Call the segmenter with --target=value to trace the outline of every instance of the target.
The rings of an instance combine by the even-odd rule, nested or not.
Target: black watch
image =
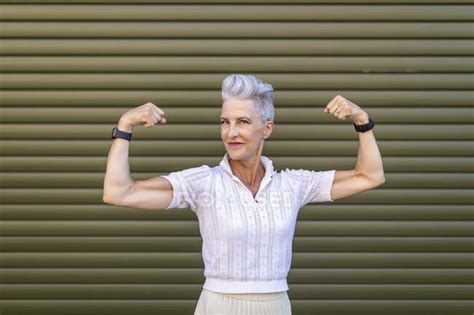
[[[353,124],[357,132],[365,132],[372,129],[375,125],[374,121],[373,120],[369,118],[369,122],[367,124],[363,125],[356,125],[354,122]]]
[[[112,131],[112,135],[111,138],[113,139],[117,138],[121,138],[127,140],[127,141],[131,141],[132,137],[132,133],[127,132],[119,130],[117,127],[114,127]]]

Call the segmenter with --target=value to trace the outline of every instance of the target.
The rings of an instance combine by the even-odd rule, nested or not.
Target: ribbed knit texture
[[[220,315],[227,314],[242,315],[246,314],[257,315],[292,315],[291,304],[288,296],[287,291],[272,293],[230,294],[213,292],[203,288],[195,310],[194,315]]]
[[[206,281],[203,288],[222,293],[255,293],[278,292],[288,290],[287,277],[290,268],[292,255],[292,241],[299,209],[308,203],[331,201],[330,192],[336,170],[316,171],[288,169],[277,172],[269,158],[260,156],[265,168],[265,174],[255,198],[247,187],[232,173],[227,152],[219,165],[212,167],[205,165],[171,173],[163,177],[169,180],[173,187],[173,199],[166,209],[177,208],[189,208],[197,214],[200,231],[203,241],[204,274]]]

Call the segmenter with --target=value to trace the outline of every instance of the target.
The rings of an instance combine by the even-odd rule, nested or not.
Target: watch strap
[[[119,130],[117,127],[114,127],[112,131],[112,134],[111,138],[113,139],[117,138],[121,138],[127,140],[127,141],[131,141],[132,137],[132,133],[131,133],[124,131]]]
[[[367,124],[363,125],[357,125],[354,123],[353,122],[354,127],[357,132],[365,132],[372,129],[375,125],[374,121],[370,118],[369,117],[369,122]]]

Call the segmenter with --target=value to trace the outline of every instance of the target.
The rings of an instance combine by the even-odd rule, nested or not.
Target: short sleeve
[[[205,183],[210,173],[210,167],[206,165],[201,165],[203,166],[191,168],[176,172],[172,172],[167,175],[161,176],[170,182],[173,188],[173,195],[171,203],[165,208],[163,210],[175,208],[190,208],[194,211],[196,211],[197,198],[199,195],[199,188],[205,188]]]
[[[335,175],[336,170],[323,171],[301,170],[290,170],[290,175],[299,185],[297,184],[300,203],[300,207],[302,207],[309,203],[314,203],[332,201],[330,193]]]

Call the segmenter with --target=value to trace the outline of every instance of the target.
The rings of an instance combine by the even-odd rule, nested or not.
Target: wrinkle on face
[[[246,100],[230,99],[223,103],[220,119],[221,127],[221,138],[223,142],[230,159],[229,163],[235,176],[239,177],[247,185],[254,186],[259,184],[265,173],[265,169],[260,159],[263,150],[264,140],[269,137],[273,128],[273,122],[262,123],[260,115],[256,109],[253,100]],[[241,142],[244,144],[234,148],[230,147],[229,142],[231,141]]]

